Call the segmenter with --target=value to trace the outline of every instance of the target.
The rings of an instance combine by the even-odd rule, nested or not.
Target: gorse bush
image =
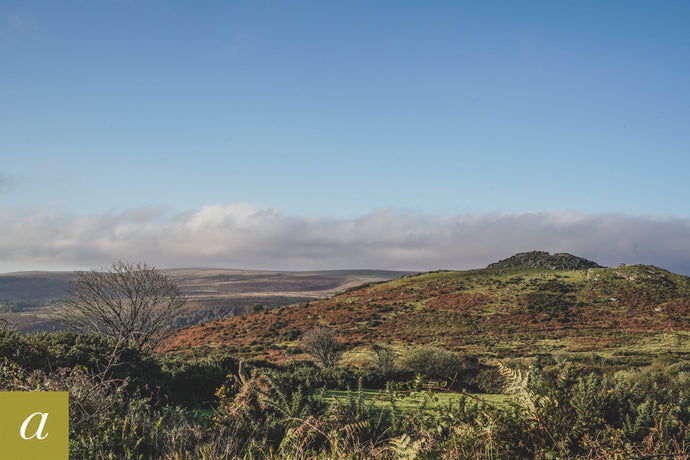
[[[69,368],[77,366],[96,372],[112,366],[115,362],[128,363],[138,368],[142,368],[145,360],[150,360],[149,356],[135,349],[127,347],[120,348],[117,355],[112,353],[116,343],[111,339],[98,335],[80,334],[64,331],[48,333],[42,332],[24,335],[10,328],[2,328],[0,332],[0,356],[5,358],[29,370],[43,369],[48,371],[63,368]],[[120,369],[125,372],[125,366],[121,364]]]

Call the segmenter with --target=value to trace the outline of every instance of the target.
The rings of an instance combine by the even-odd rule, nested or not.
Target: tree
[[[382,377],[387,378],[393,374],[394,370],[395,361],[397,357],[397,353],[390,347],[385,345],[373,344],[371,348],[375,355],[374,364],[378,372]]]
[[[164,332],[171,328],[186,300],[173,280],[154,267],[139,263],[135,264],[120,261],[114,263],[107,269],[98,271],[78,272],[76,277],[66,289],[67,297],[58,301],[56,320],[80,332],[102,334],[115,340],[117,345],[129,345],[141,350],[151,350],[164,336]]]
[[[327,327],[316,327],[305,332],[302,337],[303,348],[307,354],[311,355],[323,368],[334,367],[344,352],[343,348],[343,344],[338,341],[333,331]]]

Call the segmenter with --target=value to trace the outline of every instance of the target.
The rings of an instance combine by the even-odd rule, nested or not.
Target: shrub
[[[380,377],[386,379],[391,378],[395,370],[395,362],[398,356],[398,355],[390,346],[375,344],[371,346],[375,356],[373,362],[373,363]]]
[[[316,327],[305,332],[302,337],[302,346],[305,352],[313,358],[323,367],[334,367],[344,352],[344,346],[336,337],[334,332],[330,329],[326,327]]]
[[[410,370],[415,373],[423,375],[432,380],[441,380],[446,381],[456,388],[464,387],[468,389],[475,390],[474,379],[479,370],[479,366],[476,358],[459,355],[444,349],[430,346],[420,346],[408,350],[402,357],[400,361],[401,368]]]
[[[161,386],[164,392],[169,395],[171,400],[189,407],[207,406],[214,401],[216,389],[221,386],[229,372],[233,372],[238,368],[235,360],[229,357],[210,356],[199,358],[195,360],[187,360],[179,358],[162,360],[160,364],[161,368],[161,374],[158,380],[146,382],[152,385]]]

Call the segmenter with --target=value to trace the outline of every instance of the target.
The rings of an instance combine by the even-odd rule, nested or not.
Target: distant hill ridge
[[[411,273],[385,270],[333,270],[293,272],[225,269],[219,268],[184,268],[163,270],[175,280],[188,301],[182,316],[178,321],[180,325],[196,323],[245,312],[257,304],[269,308],[328,297],[359,285],[390,280]],[[49,318],[52,301],[65,295],[65,289],[76,276],[78,272],[18,272],[0,274],[0,320],[5,320],[23,332],[51,329],[56,326]]]
[[[583,270],[593,268],[605,268],[600,265],[587,259],[566,253],[557,253],[551,254],[545,251],[533,251],[529,252],[518,253],[510,257],[488,265],[488,268],[544,268],[556,270]]]

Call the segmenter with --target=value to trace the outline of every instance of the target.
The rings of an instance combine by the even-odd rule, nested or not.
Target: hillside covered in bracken
[[[483,269],[463,271],[439,271],[406,276],[390,281],[360,286],[329,298],[221,320],[178,330],[166,343],[165,352],[177,352],[201,349],[217,349],[249,356],[263,356],[278,360],[301,353],[299,339],[303,332],[317,326],[329,326],[352,351],[376,343],[389,343],[395,346],[430,344],[451,350],[488,358],[500,358],[555,353],[599,352],[608,357],[633,355],[649,351],[649,347],[661,346],[669,352],[680,351],[690,325],[690,278],[648,265],[622,265],[615,268],[605,268],[584,259],[566,254],[550,254],[536,251],[517,255]]]

